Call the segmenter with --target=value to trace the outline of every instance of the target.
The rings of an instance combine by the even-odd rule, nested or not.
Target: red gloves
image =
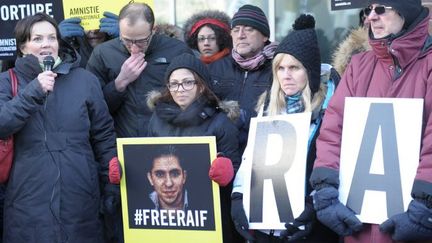
[[[209,176],[210,178],[221,186],[225,186],[229,184],[233,178],[234,176],[234,171],[231,160],[229,158],[223,157],[218,157],[214,160],[213,161],[209,171]]]
[[[109,179],[110,183],[115,184],[120,184],[120,182],[122,174],[121,166],[119,162],[117,157],[114,157],[110,160],[109,165]]]

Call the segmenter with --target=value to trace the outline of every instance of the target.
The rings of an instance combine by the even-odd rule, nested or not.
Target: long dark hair
[[[14,34],[16,39],[17,52],[17,56],[22,57],[23,55],[21,49],[25,43],[31,39],[31,32],[34,25],[36,23],[45,21],[50,23],[54,27],[56,31],[57,40],[59,43],[59,47],[60,45],[60,40],[61,38],[59,29],[56,20],[50,16],[42,12],[29,16],[25,17],[25,18],[18,21],[16,25],[14,30]]]
[[[208,104],[213,107],[218,107],[219,105],[219,100],[217,97],[211,90],[207,84],[202,77],[197,74],[197,73],[190,69],[187,69],[193,74],[198,90],[202,90],[202,91],[200,96],[205,98],[207,100],[207,104]],[[160,102],[174,102],[174,101],[168,87],[165,87],[164,91],[163,89],[162,95],[159,99]],[[170,81],[166,80],[166,84]]]

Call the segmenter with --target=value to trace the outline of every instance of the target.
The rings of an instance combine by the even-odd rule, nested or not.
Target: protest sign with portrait
[[[216,156],[216,145],[214,137],[159,137],[155,138],[121,138],[117,139],[119,158],[122,165],[123,173],[121,184],[123,222],[126,242],[141,242],[145,240],[152,242],[191,242],[206,239],[210,242],[222,242],[222,234],[220,212],[219,190],[218,185],[209,179],[208,174],[211,163]]]

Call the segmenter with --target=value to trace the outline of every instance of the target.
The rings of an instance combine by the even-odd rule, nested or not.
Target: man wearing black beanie
[[[233,44],[233,49],[230,55],[210,64],[209,68],[212,79],[210,85],[213,92],[222,100],[234,100],[238,101],[241,109],[241,116],[237,122],[237,126],[240,131],[240,147],[242,152],[246,145],[250,118],[253,114],[259,96],[266,90],[270,88],[271,82],[271,63],[277,44],[269,42],[270,30],[267,18],[263,10],[257,6],[246,4],[239,8],[232,18],[231,27],[231,33]]]
[[[210,88],[216,94],[220,100],[233,100],[238,101],[241,111],[240,117],[235,124],[239,130],[239,139],[240,155],[246,147],[250,119],[255,113],[254,109],[259,96],[271,87],[271,63],[275,49],[277,45],[269,41],[270,34],[270,30],[267,18],[263,10],[257,6],[246,4],[239,8],[233,17],[230,25],[233,44],[233,48],[230,55],[211,63],[208,67],[211,75]],[[231,230],[232,239],[228,241],[235,243],[245,241],[234,228],[233,222],[229,222],[232,224]],[[232,187],[232,183],[228,186]]]
[[[428,34],[429,16],[429,10],[421,5],[421,0],[369,0],[369,6],[363,10],[370,24],[369,31],[369,43],[371,47],[370,51],[362,52],[353,56],[327,108],[317,141],[317,155],[310,181],[315,191],[314,196],[314,207],[317,212],[317,218],[324,224],[344,238],[344,242],[429,242],[432,238],[432,108],[432,42]],[[405,98],[419,98],[424,100],[421,141],[411,141],[421,143],[419,161],[409,161],[418,165],[411,191],[412,199],[406,211],[395,215],[389,214],[387,220],[380,224],[369,224],[360,222],[355,216],[355,212],[348,208],[339,201],[338,196],[341,142],[345,102],[345,97]],[[394,188],[401,187],[400,183],[391,182],[383,179],[380,183],[376,183],[377,188]],[[371,161],[357,161],[369,169]],[[370,176],[361,179],[369,180]],[[406,163],[404,159],[398,163]],[[393,203],[390,198],[387,203]],[[389,153],[398,153],[397,150]],[[398,166],[403,169],[403,164]]]
[[[368,2],[373,3],[380,5],[381,6],[388,6],[393,8],[404,20],[404,24],[403,26],[405,29],[409,27],[418,16],[421,12],[423,8],[421,4],[421,0],[377,0]]]

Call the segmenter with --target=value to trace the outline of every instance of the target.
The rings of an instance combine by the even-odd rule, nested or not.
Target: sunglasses
[[[369,16],[373,9],[377,15],[381,15],[385,13],[387,9],[388,10],[392,10],[393,8],[394,7],[384,6],[382,5],[373,7],[372,4],[364,9],[364,12],[365,16]]]

